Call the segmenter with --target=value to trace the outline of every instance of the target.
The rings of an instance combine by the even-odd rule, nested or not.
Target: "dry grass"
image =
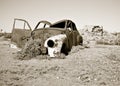
[[[120,37],[115,37],[111,38],[107,37],[108,38],[104,38],[96,41],[96,44],[100,44],[109,45],[120,45]]]

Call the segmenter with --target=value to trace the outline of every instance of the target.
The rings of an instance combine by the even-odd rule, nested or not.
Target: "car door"
[[[14,22],[12,32],[11,41],[16,43],[18,47],[22,48],[22,46],[23,48],[25,44],[28,40],[30,38],[32,29],[31,28],[29,24],[26,20],[22,19],[14,19]]]
[[[67,25],[68,38],[70,38],[68,40],[71,48],[73,47],[71,46],[76,46],[77,44],[77,36],[76,27],[73,23],[69,21]]]

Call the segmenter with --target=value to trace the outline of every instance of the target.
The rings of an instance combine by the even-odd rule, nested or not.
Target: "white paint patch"
[[[45,42],[44,46],[48,48],[48,55],[51,57],[55,57],[59,56],[61,52],[60,53],[62,46],[63,42],[66,37],[66,35],[64,34],[58,34],[60,35],[53,36],[47,39]],[[54,48],[53,46],[52,48],[47,45],[48,40],[53,40],[55,44]]]
[[[10,44],[10,48],[17,49],[19,51],[21,51],[20,47],[19,49],[15,44]]]
[[[13,44],[10,44],[10,48],[18,49],[17,48],[17,46]]]

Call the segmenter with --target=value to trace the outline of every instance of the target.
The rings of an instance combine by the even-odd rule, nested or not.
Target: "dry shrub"
[[[17,58],[22,60],[29,59],[30,59],[37,56],[41,54],[40,46],[41,40],[40,39],[34,40],[30,39],[25,45],[25,47],[21,50],[23,51],[18,52]]]
[[[96,41],[96,44],[100,44],[109,45],[120,45],[120,37],[115,37],[117,38],[113,38],[101,39]]]

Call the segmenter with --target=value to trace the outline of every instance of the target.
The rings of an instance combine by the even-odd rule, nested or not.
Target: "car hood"
[[[66,31],[64,28],[39,28],[41,29],[37,29],[33,30],[31,34],[33,39],[41,39],[43,41],[42,45],[44,45],[44,42],[49,38],[53,36],[61,34],[65,34],[65,30]]]

